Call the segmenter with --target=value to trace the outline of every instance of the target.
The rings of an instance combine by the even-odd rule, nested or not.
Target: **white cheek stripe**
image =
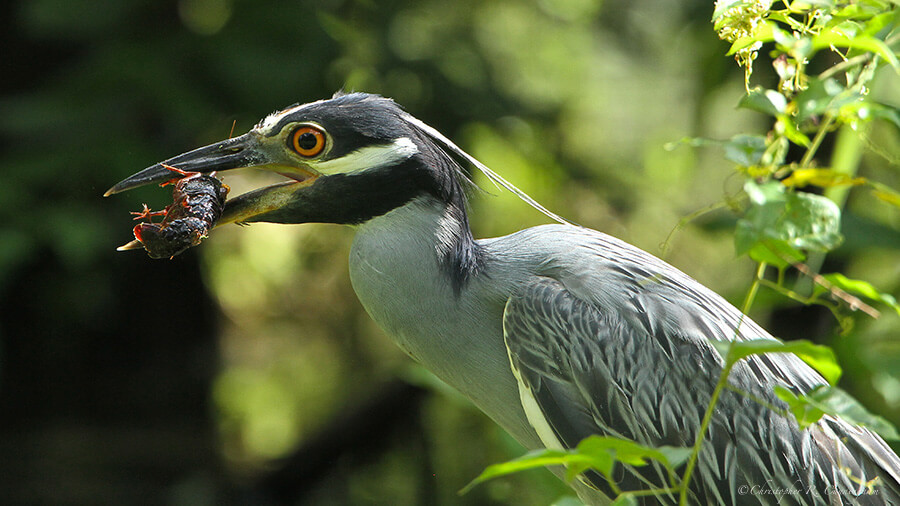
[[[396,139],[390,144],[363,147],[340,158],[319,162],[310,162],[309,165],[315,170],[325,175],[341,173],[349,173],[393,165],[409,158],[417,153],[418,149],[413,141],[406,137]]]

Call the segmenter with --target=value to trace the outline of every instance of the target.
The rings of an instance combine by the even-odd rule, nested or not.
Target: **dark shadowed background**
[[[0,6],[0,416],[0,504],[62,504],[268,505],[275,504],[550,504],[567,492],[549,473],[538,471],[481,485],[461,498],[456,492],[490,463],[518,456],[523,450],[475,409],[401,354],[368,319],[349,286],[346,263],[353,229],[331,225],[223,227],[199,247],[169,261],[151,260],[141,252],[117,253],[115,247],[130,240],[131,215],[143,202],[160,209],[172,198],[169,190],[150,187],[103,199],[102,193],[118,180],[164,158],[248,129],[274,109],[327,97],[340,88],[389,95],[553,210],[574,221],[615,235],[664,258],[738,304],[754,277],[754,263],[734,257],[731,214],[714,213],[675,232],[665,252],[660,247],[681,217],[741,190],[732,165],[716,150],[664,149],[665,144],[688,135],[724,139],[741,132],[766,132],[764,116],[734,109],[743,92],[743,76],[710,26],[711,2],[671,0],[316,1],[182,0],[22,0]],[[780,338],[804,338],[835,347],[846,370],[842,385],[878,414],[900,422],[900,319],[889,311],[877,321],[860,318],[844,337],[828,310],[800,307],[763,290],[752,315]],[[824,267],[871,281],[883,291],[900,295],[900,212],[851,196],[845,215],[846,241]],[[477,237],[504,234],[546,220],[523,203],[477,179],[486,191],[474,196],[472,216]],[[860,173],[900,188],[900,170],[876,156],[864,157]],[[881,125],[868,134],[884,152],[900,153],[898,130]],[[249,171],[224,177],[235,195],[267,180]],[[885,100],[900,103],[898,77],[889,75],[872,86]]]

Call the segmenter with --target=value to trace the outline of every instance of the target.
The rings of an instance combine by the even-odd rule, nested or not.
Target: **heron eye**
[[[324,132],[316,127],[308,126],[302,126],[294,131],[290,137],[291,142],[290,146],[300,155],[304,157],[313,157],[321,154],[325,147],[326,139]]]

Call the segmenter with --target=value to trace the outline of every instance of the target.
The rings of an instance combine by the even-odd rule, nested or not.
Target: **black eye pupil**
[[[318,140],[316,136],[312,133],[307,132],[302,134],[301,134],[297,140],[297,146],[302,149],[306,150],[310,150],[316,147]]]

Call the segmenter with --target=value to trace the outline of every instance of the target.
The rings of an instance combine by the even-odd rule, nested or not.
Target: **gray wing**
[[[614,435],[649,445],[692,446],[701,420],[721,370],[722,359],[708,341],[770,337],[715,294],[650,255],[634,250],[638,261],[629,270],[620,260],[603,272],[605,286],[615,286],[615,292],[599,294],[599,280],[586,280],[586,270],[548,266],[545,277],[535,277],[525,289],[509,298],[504,315],[504,333],[512,367],[519,381],[524,403],[532,397],[557,441],[569,449],[591,434]],[[800,432],[793,417],[788,420],[750,397],[784,408],[784,404],[771,393],[775,383],[803,393],[824,381],[796,356],[780,354],[753,357],[737,364],[730,377],[731,385],[750,396],[726,390],[719,400],[692,482],[692,504],[900,504],[900,460],[876,434],[828,417],[812,427]],[[614,477],[623,491],[668,486],[663,470],[656,467],[619,467]],[[865,483],[878,475],[877,495],[859,496]],[[609,494],[609,486],[597,475],[586,477],[596,487]],[[657,502],[672,505],[677,498],[663,495]],[[646,262],[655,262],[654,269],[644,269]]]

